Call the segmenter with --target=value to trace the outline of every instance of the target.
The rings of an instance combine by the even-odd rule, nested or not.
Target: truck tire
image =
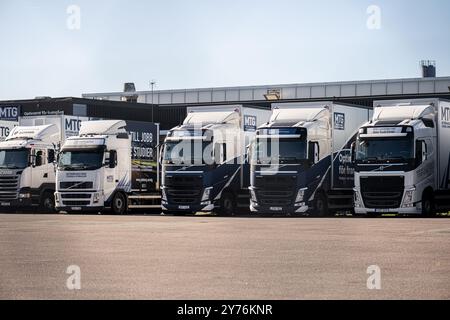
[[[430,191],[424,193],[422,197],[422,215],[425,217],[434,217],[435,215],[435,213],[434,200],[432,195]]]
[[[114,196],[111,205],[111,207],[113,214],[118,215],[122,215],[126,213],[127,209],[127,205],[126,198],[123,193],[119,192],[117,192]]]
[[[236,208],[235,199],[232,193],[230,192],[226,192],[222,194],[220,201],[220,205],[216,213],[220,216],[233,216]]]
[[[53,192],[45,191],[47,192],[44,192],[41,198],[40,209],[41,210],[46,213],[54,213],[56,212],[55,207],[55,201]]]
[[[314,216],[319,217],[324,217],[328,215],[329,214],[328,209],[328,202],[327,198],[324,193],[321,192],[316,196],[314,204],[314,213],[313,211]]]

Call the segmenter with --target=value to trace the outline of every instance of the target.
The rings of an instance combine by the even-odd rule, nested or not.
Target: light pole
[[[156,83],[156,81],[155,80],[151,80],[150,82],[152,98],[151,101],[152,105],[151,109],[152,111],[152,116],[151,118],[153,123],[154,121],[154,87]]]

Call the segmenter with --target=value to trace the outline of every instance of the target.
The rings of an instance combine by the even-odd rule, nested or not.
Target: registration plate
[[[71,210],[76,211],[80,211],[83,209],[80,207],[71,207]]]
[[[189,206],[184,206],[180,205],[179,207],[178,205],[178,209],[182,210],[186,210],[190,208]]]
[[[375,209],[375,212],[378,213],[389,213],[389,209]]]
[[[284,209],[281,207],[270,207],[270,210],[273,211],[281,211]]]
[[[3,202],[1,203],[0,204],[2,206],[10,206],[11,204],[12,203]]]

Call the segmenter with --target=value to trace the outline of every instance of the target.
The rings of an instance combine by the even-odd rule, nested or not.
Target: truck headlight
[[[210,199],[210,195],[212,188],[213,187],[208,187],[210,188],[206,188],[203,193],[201,200],[202,202],[205,201],[209,200]]]
[[[167,196],[165,188],[162,188],[161,190],[161,194],[162,200],[167,201]]]
[[[100,193],[94,193],[93,196],[93,203],[98,203],[100,199]]]
[[[54,193],[55,203],[59,203],[59,193],[56,192]]]
[[[31,198],[31,194],[29,193],[21,193],[18,195],[20,199],[24,199]]]
[[[308,190],[308,188],[302,188],[304,189],[300,189],[297,194],[296,201],[295,201],[296,203],[303,202],[306,190]]]
[[[250,189],[250,193],[251,201],[253,202],[257,202],[256,192],[252,189]]]
[[[417,189],[413,188],[405,191],[405,195],[404,195],[402,207],[405,208],[410,208],[414,206],[414,193],[416,190]]]
[[[360,194],[358,190],[354,189],[354,206],[358,208],[361,208],[362,206],[362,200]]]

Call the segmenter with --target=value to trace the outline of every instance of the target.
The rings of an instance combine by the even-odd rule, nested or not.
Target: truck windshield
[[[277,140],[267,139],[258,139],[253,147],[252,154],[252,163],[257,164],[272,164],[276,163],[285,164],[296,164],[307,159],[306,145],[306,141],[297,139],[281,139]]]
[[[356,148],[356,161],[363,163],[375,163],[379,162],[394,163],[402,163],[407,162],[414,158],[414,150],[413,139],[410,137],[401,137],[399,138],[377,138],[359,139]]]
[[[3,169],[7,168],[8,169],[23,169],[27,167],[29,162],[28,159],[29,151],[26,149],[18,149],[14,150],[10,149],[12,150],[0,150],[0,168]]]
[[[180,164],[185,165],[206,164],[204,163],[210,164],[214,163],[213,155],[212,144],[209,142],[190,140],[185,140],[187,141],[167,142],[166,141],[163,153],[163,160],[165,164]]]
[[[72,171],[95,170],[101,168],[103,165],[103,149],[95,149],[91,150],[70,150],[62,151],[59,158],[59,162],[58,169],[61,170]]]

